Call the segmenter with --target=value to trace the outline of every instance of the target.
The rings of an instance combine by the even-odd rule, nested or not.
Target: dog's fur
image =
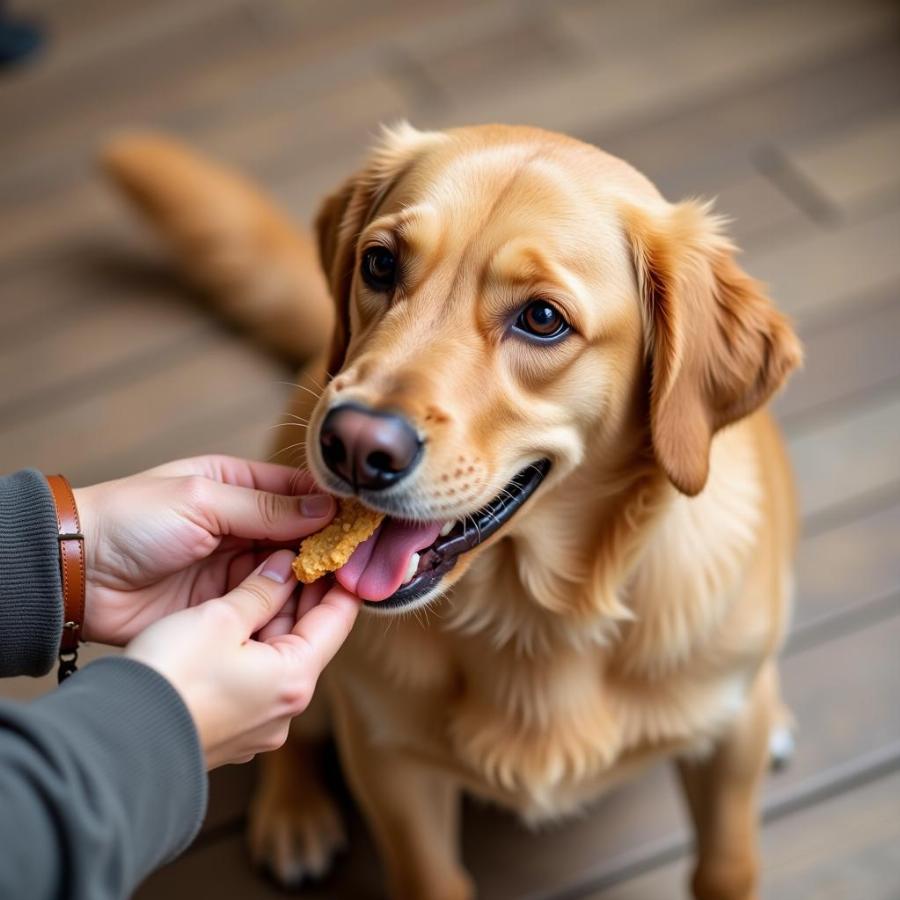
[[[251,823],[252,852],[284,881],[322,873],[342,836],[337,810],[318,777],[309,740],[333,727],[349,783],[374,832],[388,870],[392,896],[440,900],[474,893],[457,855],[458,795],[464,789],[514,809],[530,821],[562,816],[664,754],[676,759],[697,831],[696,897],[737,899],[756,896],[756,796],[772,728],[784,722],[774,659],[788,619],[795,515],[791,480],[781,441],[762,406],[801,359],[799,344],[789,325],[734,260],[734,249],[706,204],[666,202],[648,180],[625,163],[581,142],[534,129],[492,126],[424,134],[404,125],[387,133],[365,167],[325,201],[317,221],[319,252],[329,289],[311,266],[306,238],[245,183],[159,138],[135,137],[117,142],[107,155],[108,169],[169,238],[193,275],[224,297],[229,312],[286,351],[324,347],[301,385],[325,387],[320,398],[298,389],[290,413],[309,423],[309,467],[326,479],[314,436],[328,407],[346,398],[402,411],[428,438],[423,462],[395,497],[408,516],[456,520],[492,499],[521,466],[544,456],[554,463],[545,483],[500,532],[460,561],[445,582],[454,586],[423,613],[388,619],[364,613],[288,747],[266,758]],[[534,295],[554,299],[576,330],[554,347],[537,347],[508,334],[509,315]],[[376,239],[392,242],[403,262],[402,284],[389,300],[366,289],[357,273],[361,246]]]

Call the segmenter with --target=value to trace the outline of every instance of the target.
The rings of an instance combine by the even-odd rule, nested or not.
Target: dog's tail
[[[303,361],[327,344],[332,330],[333,309],[312,236],[291,221],[263,194],[234,172],[200,157],[171,139],[151,134],[128,134],[114,139],[103,151],[102,162],[107,174],[173,250],[184,272],[208,297],[217,310],[272,349],[292,361]]]

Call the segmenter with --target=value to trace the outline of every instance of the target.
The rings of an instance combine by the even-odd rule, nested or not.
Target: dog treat
[[[338,511],[331,523],[322,530],[304,539],[300,547],[299,554],[293,563],[293,570],[297,579],[306,584],[312,583],[326,574],[341,568],[351,557],[357,546],[370,537],[384,518],[384,514],[371,510],[353,498],[338,498]]]

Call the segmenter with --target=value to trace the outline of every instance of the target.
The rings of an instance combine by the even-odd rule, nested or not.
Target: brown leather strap
[[[64,609],[63,627],[60,654],[76,654],[84,619],[86,574],[83,535],[74,496],[68,480],[63,475],[51,475],[46,478],[55,502],[59,535],[59,550]]]

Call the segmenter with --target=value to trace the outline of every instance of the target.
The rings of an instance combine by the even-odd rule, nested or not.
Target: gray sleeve
[[[45,478],[38,471],[26,470],[0,479],[0,677],[16,675],[43,675],[50,671],[55,661],[61,637],[63,615],[55,506]]]
[[[115,900],[126,897],[148,873],[185,849],[198,831],[205,811],[207,787],[204,759],[192,718],[175,688],[155,670],[133,660],[120,657],[97,660],[67,680],[60,688],[29,704],[0,703],[0,896],[25,900],[66,897],[75,900]]]

